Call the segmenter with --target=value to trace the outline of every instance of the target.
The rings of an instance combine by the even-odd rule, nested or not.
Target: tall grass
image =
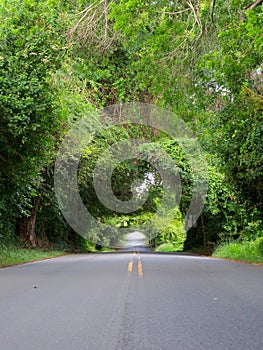
[[[174,245],[171,243],[164,243],[162,244],[155,249],[156,252],[175,252],[183,250],[181,249],[183,248],[178,248],[178,246]]]
[[[45,251],[38,249],[31,249],[8,247],[0,247],[0,267],[2,267],[19,264],[43,259],[50,258],[63,255],[65,254],[65,251]]]
[[[263,237],[262,237],[254,241],[248,242],[243,242],[239,243],[235,242],[223,244],[218,247],[213,254],[214,257],[220,258],[224,258],[243,261],[250,262],[259,263],[263,263],[263,251],[262,247]]]

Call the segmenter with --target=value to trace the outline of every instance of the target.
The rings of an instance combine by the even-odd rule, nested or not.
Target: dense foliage
[[[5,246],[20,238],[29,245],[51,245],[93,249],[94,244],[85,242],[68,225],[61,214],[55,197],[53,180],[55,159],[62,140],[73,124],[92,111],[115,103],[132,102],[148,102],[168,109],[187,122],[205,151],[208,164],[209,187],[204,209],[195,226],[186,233],[182,222],[192,196],[193,176],[191,167],[179,144],[166,135],[152,129],[129,125],[115,127],[94,136],[82,154],[78,175],[80,194],[89,211],[101,222],[113,226],[104,244],[109,245],[118,242],[118,227],[135,227],[151,218],[163,193],[162,182],[151,160],[160,158],[160,147],[176,162],[183,187],[181,203],[173,208],[174,221],[151,241],[151,246],[171,245],[173,250],[191,249],[202,244],[212,248],[221,240],[254,240],[263,235],[263,116],[263,70],[262,1],[206,0],[148,2],[139,0],[93,1],[75,0],[71,1],[33,0],[0,0],[0,243]],[[112,212],[100,203],[93,186],[93,171],[101,153],[116,142],[131,137],[150,140],[147,151],[142,147],[116,168],[112,177],[112,189],[117,198],[125,202],[132,197],[132,185],[136,179],[147,182],[147,174],[152,173],[155,180],[147,184],[148,199],[141,209],[129,215]],[[155,232],[163,223],[152,222],[151,230]],[[95,231],[86,236],[92,240],[102,233]]]

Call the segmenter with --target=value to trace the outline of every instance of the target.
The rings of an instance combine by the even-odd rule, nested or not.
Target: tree
[[[65,43],[61,38],[61,33],[63,29],[63,24],[59,24],[59,12],[55,10],[57,5],[55,1],[48,2],[51,7],[47,7],[47,1],[23,1],[18,8],[16,1],[1,1],[0,8],[0,16],[1,20],[0,29],[0,102],[1,107],[0,134],[0,146],[1,184],[8,184],[8,193],[3,186],[1,199],[3,215],[0,220],[2,229],[9,217],[15,226],[14,217],[10,218],[7,212],[12,212],[15,217],[23,216],[23,223],[19,224],[21,236],[32,245],[36,244],[35,230],[36,214],[39,203],[38,188],[41,181],[41,170],[48,165],[55,151],[55,132],[60,129],[61,121],[59,112],[54,105],[54,91],[51,86],[51,74],[60,66],[64,52]]]

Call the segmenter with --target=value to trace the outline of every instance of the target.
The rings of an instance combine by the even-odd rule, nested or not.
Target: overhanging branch
[[[263,3],[263,0],[257,0],[255,1],[251,4],[244,8],[246,10],[251,10],[255,8],[261,4]]]

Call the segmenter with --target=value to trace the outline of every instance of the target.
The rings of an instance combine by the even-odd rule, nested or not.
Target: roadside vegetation
[[[235,1],[215,0],[166,1],[150,2],[139,0],[111,1],[59,0],[21,0],[18,5],[16,0],[0,0],[0,249],[1,265],[30,260],[33,254],[59,254],[65,251],[100,251],[121,242],[119,228],[133,228],[149,220],[158,209],[163,193],[162,181],[155,166],[162,162],[162,150],[176,163],[183,189],[180,203],[172,208],[173,220],[163,231],[150,239],[149,246],[160,251],[215,251],[215,256],[258,262],[261,258],[257,246],[263,234],[263,70],[262,1],[245,0]],[[208,166],[209,187],[203,212],[193,227],[186,232],[183,221],[193,194],[193,169],[179,144],[164,133],[151,128],[125,124],[110,128],[90,137],[90,141],[81,157],[78,174],[78,185],[82,200],[93,217],[108,228],[106,234],[96,228],[88,230],[85,240],[68,225],[60,211],[54,192],[54,167],[60,145],[75,122],[107,106],[126,102],[144,102],[165,108],[181,118],[192,131],[203,149]],[[100,155],[112,144],[132,137],[149,142],[147,147],[140,145],[131,155],[131,159],[120,162],[112,174],[112,191],[120,201],[127,201],[132,198],[134,180],[147,181],[148,199],[140,209],[130,215],[113,212],[100,203],[93,185],[93,172]],[[90,117],[90,125],[101,125],[104,117]],[[163,223],[157,220],[151,223],[151,232],[157,232]],[[56,251],[50,253],[42,252],[44,246]],[[106,164],[110,164],[113,154],[109,152]],[[21,244],[28,250],[20,249]],[[154,181],[149,180],[150,173]]]
[[[238,243],[234,242],[228,243],[223,244],[217,248],[213,254],[214,257],[221,258],[231,259],[241,261],[251,262],[258,263],[263,263],[263,239],[261,238],[254,241],[242,242]]]
[[[0,249],[0,268],[3,267],[35,261],[44,259],[48,259],[54,257],[55,257],[67,254],[66,253],[65,251],[50,250],[46,251],[34,248],[35,249],[29,249],[13,247],[8,247],[10,248],[4,247],[6,248],[2,247]]]

